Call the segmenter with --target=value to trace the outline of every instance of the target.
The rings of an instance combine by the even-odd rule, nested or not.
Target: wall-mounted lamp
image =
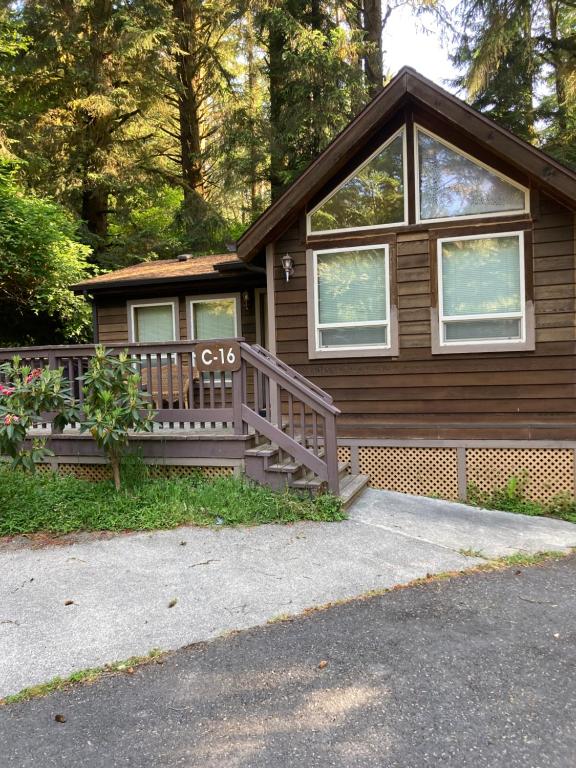
[[[289,282],[290,278],[294,273],[294,260],[290,254],[286,253],[282,258],[282,266],[284,270],[286,282]]]
[[[243,306],[245,311],[248,311],[250,304],[250,295],[248,290],[244,290],[242,293],[242,300]]]

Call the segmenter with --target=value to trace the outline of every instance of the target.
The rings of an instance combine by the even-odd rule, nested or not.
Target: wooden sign
[[[229,372],[239,370],[241,365],[241,359],[240,346],[238,342],[200,342],[196,344],[194,354],[194,368],[200,372],[222,371]]]

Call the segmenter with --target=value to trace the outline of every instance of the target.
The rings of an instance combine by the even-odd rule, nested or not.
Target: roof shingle
[[[73,286],[73,290],[87,290],[135,281],[151,281],[168,279],[197,277],[205,275],[214,275],[216,265],[226,263],[237,262],[239,267],[243,266],[242,262],[238,259],[235,253],[224,253],[193,257],[187,260],[159,260],[144,262],[100,275]]]

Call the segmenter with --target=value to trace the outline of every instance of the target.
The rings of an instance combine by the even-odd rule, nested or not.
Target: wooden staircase
[[[299,493],[314,495],[328,491],[328,484],[309,471],[303,463],[294,459],[276,445],[268,441],[246,450],[244,455],[246,476],[258,483],[279,491],[288,488]],[[367,486],[369,479],[367,475],[351,473],[350,462],[338,462],[339,497],[342,502],[344,508],[348,508]],[[321,448],[318,455],[323,456],[325,451]]]

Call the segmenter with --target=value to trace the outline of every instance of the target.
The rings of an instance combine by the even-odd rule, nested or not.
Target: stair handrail
[[[242,358],[256,367],[263,367],[267,373],[279,379],[290,388],[292,387],[309,401],[325,412],[335,416],[339,415],[341,411],[332,402],[327,400],[318,393],[319,388],[307,379],[285,364],[279,365],[280,360],[269,353],[265,356],[258,354],[259,350],[254,351],[254,346],[242,341],[240,345]]]
[[[256,351],[271,363],[285,372],[292,378],[298,380],[306,387],[313,390],[324,400],[329,403],[333,402],[332,396],[313,382],[271,353],[270,351],[258,344],[251,344],[251,348]]]
[[[285,433],[281,427],[266,419],[247,405],[244,386],[239,375],[243,371],[238,371],[233,379],[233,387],[235,382],[235,399],[239,412],[235,420],[238,429],[243,424],[250,425],[270,439],[279,443],[312,471],[326,481],[331,492],[337,495],[339,491],[339,479],[336,425],[336,416],[340,414],[340,410],[323,396],[326,395],[318,387],[266,350],[266,355],[262,354],[263,347],[240,343],[242,364],[248,363],[268,376],[269,380],[309,405],[313,412],[324,417],[324,456],[322,457],[300,445],[296,440]]]

